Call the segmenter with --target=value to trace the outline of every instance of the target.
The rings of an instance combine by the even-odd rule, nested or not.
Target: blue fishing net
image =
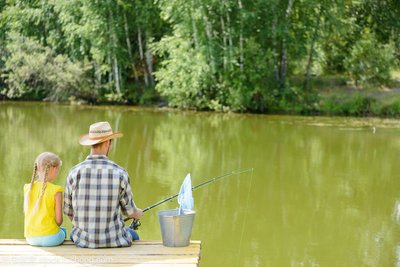
[[[192,196],[192,193],[191,176],[189,172],[184,180],[181,186],[178,197],[178,203],[180,204],[179,213],[182,214],[182,209],[188,210],[192,210],[194,206],[194,200]]]

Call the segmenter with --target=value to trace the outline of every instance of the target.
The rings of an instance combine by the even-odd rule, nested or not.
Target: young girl
[[[62,162],[58,156],[49,152],[43,152],[35,160],[33,173],[30,184],[25,184],[24,189],[25,236],[28,243],[34,246],[56,246],[62,244],[66,236],[65,228],[59,228],[63,221],[62,208],[62,199],[63,187],[50,183],[55,180],[58,174]],[[37,173],[39,177],[35,180]]]

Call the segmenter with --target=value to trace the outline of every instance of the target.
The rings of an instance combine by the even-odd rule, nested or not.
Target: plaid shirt
[[[131,236],[124,224],[120,211],[127,216],[133,214],[136,208],[133,198],[128,175],[126,171],[115,163],[111,161],[104,155],[90,155],[82,162],[71,169],[67,178],[64,196],[64,213],[71,218],[73,226],[71,233],[71,238],[78,247],[96,248],[109,247],[119,247],[130,246],[132,242]]]

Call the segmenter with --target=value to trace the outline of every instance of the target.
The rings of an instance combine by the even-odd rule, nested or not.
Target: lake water
[[[116,140],[109,157],[129,171],[136,204],[143,208],[178,192],[186,173],[191,173],[193,186],[213,177],[239,169],[254,168],[254,172],[231,176],[193,191],[196,215],[191,239],[202,240],[201,266],[400,266],[400,183],[399,179],[400,125],[396,120],[319,117],[306,117],[184,112],[126,107],[93,107],[35,103],[0,102],[0,230],[0,238],[23,238],[22,185],[30,181],[34,159],[40,152],[49,151],[57,153],[64,162],[57,183],[64,186],[67,173],[72,166],[85,159],[90,150],[78,144],[79,135],[86,133],[90,124],[97,121],[109,121],[115,130],[123,131],[124,137]],[[178,207],[176,199],[145,213],[139,233],[143,240],[162,239],[156,211]],[[69,232],[71,224],[65,216],[64,223]]]

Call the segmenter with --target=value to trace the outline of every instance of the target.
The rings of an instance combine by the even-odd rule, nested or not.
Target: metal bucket
[[[195,216],[195,212],[190,210],[183,210],[179,216],[179,209],[175,209],[173,210],[164,210],[158,212],[158,216],[161,230],[163,245],[169,247],[182,247],[190,245],[190,240],[194,218]]]

